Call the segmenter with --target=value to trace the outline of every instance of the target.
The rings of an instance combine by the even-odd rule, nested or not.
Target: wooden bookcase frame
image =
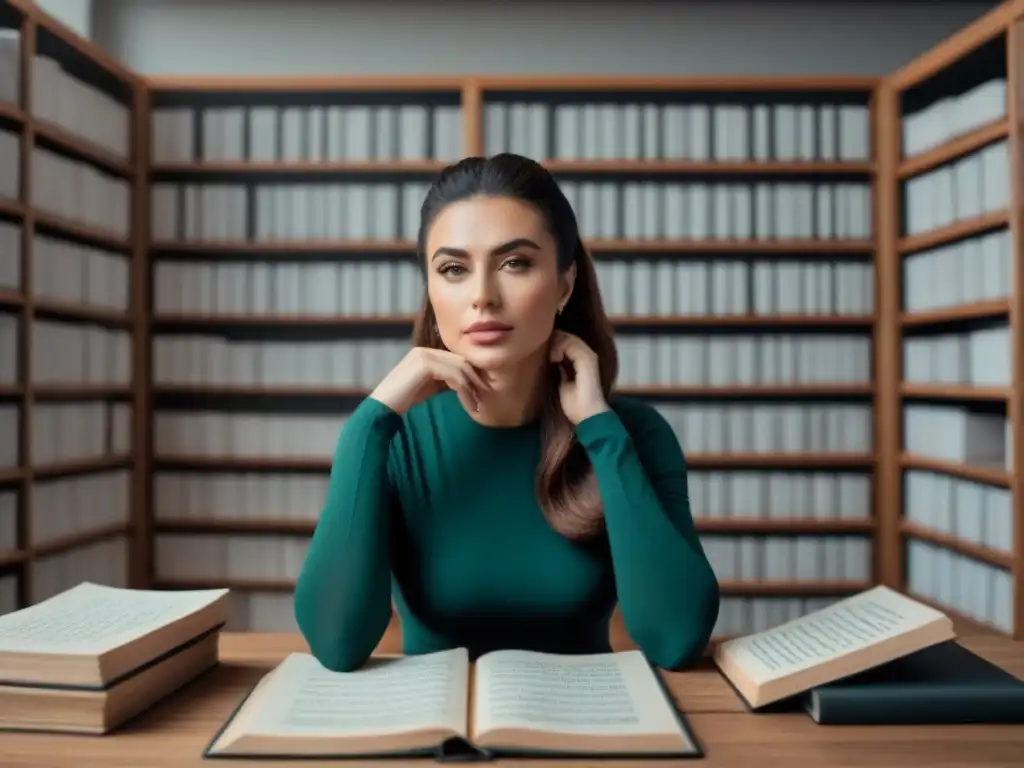
[[[95,165],[106,172],[133,182],[133,213],[145,198],[144,140],[133,134],[128,160],[121,159],[96,144],[34,117],[30,108],[32,64],[40,34],[56,41],[69,60],[84,62],[118,84],[138,126],[145,89],[142,79],[27,0],[6,0],[0,6],[0,13],[20,26],[20,81],[21,105],[0,107],[0,117],[20,133],[20,200],[1,204],[5,216],[21,224],[21,290],[0,295],[0,306],[19,315],[18,385],[4,393],[20,404],[19,431],[19,468],[0,471],[0,483],[18,488],[18,549],[0,556],[0,570],[20,569],[19,604],[24,606],[31,598],[32,564],[36,558],[57,554],[116,537],[129,536],[128,567],[133,583],[139,583],[150,546],[145,509],[145,468],[141,462],[149,436],[137,425],[132,432],[131,454],[35,467],[31,459],[32,411],[35,402],[87,400],[130,401],[134,413],[143,413],[147,402],[146,339],[136,332],[144,325],[147,311],[144,289],[148,274],[146,237],[133,214],[130,236],[122,240],[83,225],[32,208],[32,150],[38,138],[68,157]],[[133,331],[132,385],[127,387],[38,385],[31,384],[33,350],[31,342],[32,319],[41,313],[47,318],[92,322]],[[32,247],[37,229],[122,254],[129,260],[129,307],[126,313],[39,299],[33,290]],[[122,468],[132,469],[130,522],[48,541],[45,545],[31,546],[32,484],[36,478],[54,478]]]
[[[1024,334],[1024,250],[1021,189],[1023,162],[1021,132],[1024,65],[1022,29],[1024,2],[1014,0],[999,6],[883,80],[879,89],[880,172],[886,182],[878,200],[879,221],[884,221],[878,250],[879,284],[885,293],[886,318],[881,322],[887,363],[879,368],[886,378],[878,384],[885,395],[878,417],[884,433],[879,466],[878,508],[885,583],[906,590],[904,546],[908,539],[922,540],[1012,572],[1013,589],[1013,638],[1024,639]],[[899,97],[903,92],[954,66],[968,54],[1001,37],[1007,46],[1007,117],[958,137],[910,159],[901,159]],[[929,312],[905,313],[901,311],[902,260],[905,254],[1009,225],[1012,247],[1012,283],[1008,298]],[[907,177],[937,167],[1004,138],[1009,140],[1011,163],[1010,209],[959,222],[920,236],[901,237],[900,185]],[[953,322],[1008,317],[1011,331],[1012,383],[1004,388],[903,383],[901,341],[903,328],[924,328]],[[915,526],[902,520],[903,494],[902,474],[907,469],[932,470],[960,478],[1011,489],[1014,540],[1010,555]],[[951,402],[1004,402],[1010,422],[1012,469],[964,466],[903,453],[901,405],[905,397]]]
[[[34,120],[27,107],[0,107],[0,118],[21,127],[21,202],[0,204],[4,215],[23,223],[22,292],[0,295],[0,306],[18,311],[21,319],[20,384],[2,393],[20,402],[20,468],[0,471],[0,484],[19,487],[19,549],[0,559],[0,569],[20,569],[22,605],[27,600],[33,559],[113,536],[130,535],[130,585],[180,587],[191,583],[157,583],[153,571],[152,477],[154,465],[152,430],[153,409],[151,284],[153,259],[165,244],[149,242],[151,172],[205,170],[272,173],[283,166],[225,163],[152,166],[150,154],[150,107],[159,92],[333,91],[452,90],[461,94],[465,154],[482,154],[484,104],[488,92],[763,91],[859,91],[871,94],[871,160],[864,164],[601,161],[547,163],[552,170],[573,172],[688,171],[756,173],[841,171],[860,172],[873,183],[874,238],[865,242],[801,242],[784,244],[786,251],[874,254],[876,312],[867,317],[739,317],[731,320],[752,329],[778,324],[871,329],[874,341],[875,384],[859,386],[726,387],[715,393],[737,398],[765,395],[857,395],[872,400],[875,453],[850,456],[738,455],[690,457],[690,466],[785,468],[812,466],[863,468],[872,471],[874,515],[869,521],[700,520],[701,530],[719,532],[861,532],[873,534],[874,581],[904,587],[903,546],[905,537],[920,534],[903,526],[901,474],[905,467],[936,467],[935,463],[901,455],[901,401],[923,389],[901,384],[901,326],[943,318],[905,318],[900,313],[900,253],[912,245],[899,239],[899,179],[908,173],[945,161],[1004,134],[1012,139],[1014,203],[1008,215],[1013,234],[1015,266],[1014,293],[1007,304],[954,310],[964,316],[997,310],[1010,313],[1016,352],[1013,387],[997,392],[968,392],[968,396],[1006,400],[1013,426],[1015,472],[996,472],[941,466],[951,474],[1010,485],[1013,490],[1014,540],[1015,637],[1024,637],[1024,344],[1024,280],[1020,185],[1022,163],[1020,95],[1011,99],[1009,119],[908,161],[900,161],[898,92],[942,69],[996,35],[1006,34],[1010,48],[1010,94],[1024,90],[1021,47],[1024,0],[1007,2],[889,77],[873,78],[526,76],[448,77],[142,77],[129,71],[26,0],[1,0],[0,9],[22,16],[22,99],[27,104],[37,29],[42,30],[125,83],[130,90],[134,125],[132,154],[127,166],[88,143]],[[36,222],[45,220],[50,229],[124,250],[131,258],[131,309],[124,321],[133,331],[133,448],[131,457],[66,467],[37,468],[29,461],[32,405],[37,399],[117,397],[126,394],[82,388],[60,390],[30,385],[30,322],[41,302],[33,298],[31,244]],[[41,133],[65,152],[126,175],[133,181],[131,238],[117,243],[33,211],[29,203],[31,147]],[[32,479],[37,477],[131,465],[133,472],[131,523],[38,548],[28,546]],[[781,246],[767,241],[711,243],[614,241],[593,243],[594,248],[611,252],[686,251],[689,247],[726,254],[779,253]],[[723,594],[808,596],[849,592],[864,584],[753,583],[723,584]],[[227,532],[253,528],[185,520],[160,522],[160,530]],[[296,251],[324,249],[371,252],[382,247],[380,242],[288,243]],[[442,163],[383,163],[360,171],[430,171]],[[670,317],[679,328],[722,324],[722,317]],[[996,555],[964,544],[933,538],[939,544],[991,561]],[[311,526],[280,522],[258,528],[269,533],[303,533]],[[49,316],[93,317],[95,312],[72,307],[46,307]],[[931,243],[970,233],[970,223],[926,236]],[[358,168],[307,164],[286,166],[291,171],[341,170]],[[960,399],[966,394],[956,388],[928,388],[927,394]],[[287,591],[291,584],[238,584],[236,588]],[[194,248],[215,254],[217,243],[201,243]],[[246,250],[257,256],[263,246],[249,243]],[[684,396],[698,393],[681,389],[669,393]],[[246,461],[246,468],[259,470],[259,462]]]

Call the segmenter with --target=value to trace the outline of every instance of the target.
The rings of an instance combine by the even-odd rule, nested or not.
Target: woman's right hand
[[[379,383],[370,396],[400,414],[404,413],[418,403],[441,391],[445,383],[471,404],[479,403],[482,393],[490,388],[483,374],[461,357],[449,351],[424,347],[414,347],[403,358]]]

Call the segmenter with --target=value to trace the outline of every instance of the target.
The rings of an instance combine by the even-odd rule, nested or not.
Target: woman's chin
[[[520,356],[514,354],[512,350],[497,345],[489,346],[468,345],[459,352],[470,364],[477,368],[485,371],[506,369],[517,362]]]

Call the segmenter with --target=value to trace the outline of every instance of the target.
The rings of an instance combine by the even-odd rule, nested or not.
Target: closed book
[[[844,679],[819,686],[805,693],[801,698],[804,708],[817,723],[826,725],[983,724],[1024,724],[1024,681],[974,653],[955,641],[948,641],[922,650]]]

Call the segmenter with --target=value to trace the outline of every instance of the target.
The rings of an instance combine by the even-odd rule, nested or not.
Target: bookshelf
[[[145,310],[135,294],[145,274],[145,242],[135,237],[133,201],[144,191],[136,172],[135,105],[142,88],[139,79],[27,2],[0,3],[0,313],[0,606],[5,611],[38,601],[78,581],[89,579],[118,584],[131,583],[146,541],[136,530],[146,508],[140,504],[144,471],[136,462],[140,438],[134,417],[142,403],[136,332]]]
[[[422,288],[413,261],[418,208],[430,177],[444,161],[462,154],[511,150],[529,154],[551,167],[577,208],[618,333],[623,363],[619,390],[652,400],[680,433],[686,432],[694,508],[727,594],[722,632],[737,632],[860,589],[874,579],[872,338],[875,328],[872,80],[667,80],[550,78],[201,80],[150,80],[153,306],[154,583],[165,588],[231,583],[239,594],[239,614],[290,623],[290,592],[317,516],[338,428],[347,413],[403,354]]]
[[[126,122],[89,118],[59,129],[13,97],[0,106],[0,123],[19,136],[24,180],[50,163],[29,164],[24,148],[39,144],[128,183],[130,193],[99,196],[117,212],[120,231],[65,221],[27,181],[0,199],[0,219],[18,227],[19,258],[0,263],[2,328],[23,342],[0,399],[25,416],[0,489],[16,492],[17,545],[0,562],[21,580],[15,598],[31,603],[46,549],[32,543],[37,512],[67,503],[30,492],[55,473],[91,478],[116,469],[132,470],[125,514],[66,541],[128,543],[126,570],[108,550],[102,557],[135,586],[232,586],[236,627],[293,630],[291,590],[320,510],[337,433],[346,415],[403,354],[422,292],[413,250],[419,203],[434,173],[457,156],[509,150],[531,155],[551,168],[577,210],[615,326],[622,362],[618,389],[654,403],[680,435],[688,458],[693,515],[724,590],[718,636],[756,630],[882,581],[1012,635],[1024,636],[1024,437],[1020,330],[1024,311],[1016,175],[984,188],[985,168],[1020,167],[1018,104],[983,89],[947,108],[974,121],[937,133],[936,103],[1001,75],[1016,94],[1022,0],[1007,3],[901,70],[885,78],[400,77],[135,77],[22,0],[0,2],[6,25],[65,54],[68,72],[126,105]],[[108,445],[117,420],[130,436],[97,460],[51,467],[30,457],[47,441],[31,431],[62,414],[43,405],[106,408]],[[83,290],[59,279],[45,233],[115,254],[123,302],[87,306]],[[127,331],[128,379],[117,366],[73,368],[91,342],[61,340],[36,318]],[[20,47],[20,86],[31,88],[35,42]],[[979,195],[955,197],[957,179],[975,179]],[[94,417],[75,410],[74,433]],[[44,362],[47,347],[74,351]]]
[[[891,327],[894,379],[885,383],[895,394],[890,415],[898,427],[888,433],[891,474],[884,488],[888,547],[898,550],[889,579],[917,596],[1004,633],[1024,638],[1024,441],[1022,326],[1024,319],[1024,280],[1021,269],[1020,172],[1021,25],[1024,3],[1004,4],[889,78],[880,97],[890,115],[881,162],[890,180],[892,226],[879,254],[899,304]]]

